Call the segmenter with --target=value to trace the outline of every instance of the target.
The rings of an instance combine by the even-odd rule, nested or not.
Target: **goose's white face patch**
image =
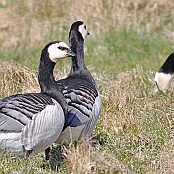
[[[84,40],[85,40],[85,39],[88,34],[88,32],[85,27],[85,26],[84,22],[82,25],[80,25],[78,29],[82,36]]]
[[[49,57],[53,62],[56,62],[61,59],[68,57],[67,51],[69,48],[66,43],[62,42],[58,42],[60,43],[57,43],[50,45],[48,49]],[[68,49],[65,49],[66,47]],[[63,47],[64,49],[62,49]]]
[[[158,90],[159,90],[165,93],[168,89],[172,81],[174,76],[172,75],[174,74],[166,74],[161,72],[157,72],[155,76],[155,82],[157,86]]]

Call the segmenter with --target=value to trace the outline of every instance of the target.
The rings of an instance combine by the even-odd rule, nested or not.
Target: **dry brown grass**
[[[173,142],[174,144],[174,133],[173,104],[172,97],[173,93],[169,90],[169,95],[154,94],[154,85],[153,81],[154,73],[151,71],[145,72],[140,65],[130,71],[120,73],[117,77],[117,80],[111,81],[107,76],[97,75],[94,74],[98,84],[100,84],[100,91],[103,101],[103,110],[95,130],[93,134],[99,134],[104,141],[104,145],[95,145],[94,147],[83,141],[79,142],[76,146],[64,147],[63,154],[64,158],[61,169],[58,171],[61,173],[83,174],[96,173],[171,173],[174,169],[173,163],[174,155]],[[1,73],[3,70],[4,74],[0,73],[5,82],[0,89],[4,93],[2,95],[16,93],[20,90],[22,92],[33,92],[38,90],[37,73],[15,63],[2,62]],[[41,168],[42,164],[43,153],[31,158],[29,164],[25,167],[20,167],[19,171],[28,170],[28,174],[32,172],[32,170],[45,173],[47,171]],[[23,161],[16,159],[18,164],[22,166]],[[9,165],[8,171],[14,171],[13,167]],[[10,164],[10,158],[8,158],[9,162]]]
[[[127,173],[129,172],[129,169],[123,164],[115,158],[115,156],[110,153],[107,153],[106,150],[102,151],[98,146],[97,148],[93,147],[82,140],[82,141],[75,146],[72,146],[68,148],[64,148],[64,152],[63,153],[65,157],[66,161],[66,167],[67,173],[76,174],[80,174],[103,173],[101,172],[108,173],[114,173],[122,171],[122,172]]]
[[[0,87],[1,85],[0,91],[1,97],[3,97],[17,93],[24,93],[35,92],[39,92],[39,88],[37,80],[37,75],[35,71],[32,72],[29,68],[21,66],[21,65],[14,62],[10,63],[11,62],[1,62],[0,71]]]
[[[38,83],[38,79],[37,75],[38,75],[37,71],[29,69],[29,68],[20,64],[15,62],[11,62],[1,61],[0,64],[0,87],[1,85],[0,92],[0,96],[3,97],[11,95],[17,93],[21,93],[40,92],[39,84]],[[55,69],[54,73],[57,80],[62,78],[65,77],[68,71],[69,66],[65,67],[63,72],[62,72],[56,69]]]

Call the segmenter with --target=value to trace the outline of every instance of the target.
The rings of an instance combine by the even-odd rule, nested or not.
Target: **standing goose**
[[[67,105],[61,91],[61,87],[56,84],[53,74],[53,70],[56,62],[61,59],[67,57],[75,55],[68,47],[64,42],[54,41],[46,45],[41,54],[38,79],[43,93],[36,93],[18,94],[14,95],[4,98],[0,99],[0,148],[2,149],[7,148],[11,152],[16,153],[21,156],[28,158],[30,154],[33,155],[38,153],[44,150],[54,143],[54,142],[58,137],[62,130],[65,120],[65,116],[67,113]]]
[[[76,57],[72,57],[72,66],[69,74],[67,78],[57,81],[57,84],[63,86],[63,93],[68,105],[68,115],[65,119],[65,124],[63,130],[56,143],[67,142],[71,142],[77,140],[82,137],[90,137],[98,119],[100,114],[102,105],[101,98],[99,93],[95,82],[91,74],[87,68],[84,61],[84,40],[89,33],[86,29],[85,23],[81,21],[78,21],[73,23],[70,29],[69,38],[70,46],[71,50],[77,54]]]
[[[156,73],[155,78],[155,82],[158,89],[160,91],[165,92],[163,93],[167,92],[168,89],[173,79],[174,75],[174,53],[171,53],[168,57],[164,63],[159,69]]]

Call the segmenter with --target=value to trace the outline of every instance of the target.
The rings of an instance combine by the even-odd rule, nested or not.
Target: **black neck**
[[[77,40],[77,38],[75,37],[71,37],[70,41],[71,49],[71,50],[77,54],[77,57],[74,58],[74,57],[71,58],[72,62],[72,66],[71,69],[70,74],[73,73],[78,72],[82,70],[83,72],[83,70],[87,70],[86,65],[85,67],[84,56],[84,40],[80,39],[82,40]]]
[[[49,57],[49,56],[46,50],[43,50],[42,52],[39,66],[38,79],[41,90],[41,93],[45,94],[55,99],[55,100],[59,102],[63,109],[65,114],[67,113],[66,103],[62,92],[61,89],[62,89],[60,85],[57,85],[57,84],[54,77],[53,72],[55,65],[55,63],[50,60]]]
[[[71,77],[75,75],[75,76],[79,76],[84,79],[90,82],[95,86],[96,86],[96,84],[91,74],[87,68],[85,64],[84,57],[84,41],[82,37],[83,36],[79,36],[79,32],[77,35],[76,33],[71,31],[70,34],[70,46],[71,50],[77,54],[77,56],[71,58],[72,62],[71,70],[70,71],[69,76],[71,76]]]

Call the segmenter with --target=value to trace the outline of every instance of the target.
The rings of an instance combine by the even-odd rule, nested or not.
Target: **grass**
[[[68,42],[68,34],[71,23],[79,19],[84,20],[90,33],[85,42],[85,60],[97,83],[100,93],[102,97],[103,107],[101,115],[93,134],[99,134],[102,145],[97,144],[94,146],[87,144],[82,140],[76,146],[61,147],[62,157],[60,157],[60,147],[55,146],[51,154],[61,160],[61,166],[58,173],[86,174],[91,173],[103,174],[112,173],[172,173],[174,169],[174,146],[173,85],[166,95],[155,93],[155,86],[153,80],[157,70],[173,50],[173,43],[174,35],[173,28],[174,24],[173,15],[174,2],[171,0],[162,1],[155,0],[151,1],[147,0],[143,1],[135,0],[105,1],[107,0],[88,1],[82,0],[80,4],[78,0],[70,1],[58,1],[54,0],[48,1],[19,1],[16,3],[12,0],[9,1],[5,0],[0,3],[0,56],[1,65],[0,68],[0,97],[4,97],[15,93],[38,92],[39,88],[37,80],[37,71],[39,60],[41,50],[47,42],[58,39]],[[25,173],[29,174],[34,173],[56,173],[55,167],[48,164],[44,161],[44,154],[42,153],[30,158],[28,162],[16,156],[12,156],[4,151],[0,151],[0,173]],[[70,60],[66,59],[59,63],[56,67],[55,73],[56,79],[66,77],[70,68]]]

